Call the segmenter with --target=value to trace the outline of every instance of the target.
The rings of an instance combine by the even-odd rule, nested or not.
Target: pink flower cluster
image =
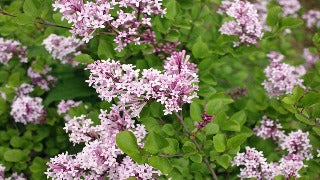
[[[162,4],[161,0],[115,0],[111,1],[105,0],[99,0],[82,2],[84,0],[56,0],[53,5],[54,9],[59,11],[63,14],[62,18],[67,20],[70,23],[72,23],[72,27],[71,31],[73,35],[77,35],[83,37],[83,40],[87,42],[93,38],[93,33],[98,29],[103,29],[105,28],[109,31],[115,33],[116,37],[114,40],[118,45],[116,49],[120,51],[130,43],[140,44],[143,41],[140,36],[143,30],[152,28],[150,21],[152,15],[161,15],[165,14],[165,10],[162,9]]]
[[[313,54],[315,53],[310,52],[309,48],[305,48],[303,54],[303,56],[306,61],[306,65],[307,67],[311,67],[315,66],[315,65],[320,58],[319,55]]]
[[[248,2],[237,0],[232,1],[223,1],[218,13],[225,13],[231,17],[235,19],[224,23],[219,30],[221,34],[230,35],[234,35],[239,37],[240,41],[234,42],[234,46],[238,46],[241,44],[249,45],[250,44],[257,44],[257,41],[263,37],[263,29],[262,24],[259,20],[259,17],[254,5]]]
[[[101,110],[99,117],[101,124],[94,126],[92,121],[84,116],[76,117],[66,123],[65,130],[70,133],[70,140],[75,143],[85,142],[85,146],[82,151],[74,155],[70,155],[67,153],[59,155],[51,159],[48,165],[47,176],[56,179],[80,179],[84,178],[89,180],[98,179],[126,179],[130,177],[134,177],[138,179],[153,179],[154,175],[159,175],[160,172],[155,170],[150,166],[146,164],[136,164],[133,160],[128,157],[124,157],[123,153],[117,146],[115,140],[116,134],[124,130],[128,130],[133,132],[136,136],[138,142],[141,146],[142,140],[146,136],[146,131],[143,125],[135,125],[129,112],[114,105],[109,112]]]
[[[297,12],[301,9],[301,5],[299,1],[297,0],[278,0],[279,5],[282,7],[283,12],[283,16],[292,16],[296,17],[297,16]]]
[[[271,60],[270,64],[269,65],[264,71],[266,75],[267,78],[262,84],[268,93],[269,97],[277,97],[283,94],[290,94],[295,86],[299,86],[303,88],[305,88],[304,84],[303,86],[303,80],[299,78],[304,75],[306,72],[305,68],[302,66],[296,67],[280,62],[282,61],[284,56],[276,52],[272,52],[268,54],[268,56]]]
[[[79,106],[82,102],[83,101],[78,101],[76,102],[72,100],[64,100],[60,101],[60,102],[57,107],[58,108],[57,111],[59,115],[63,114],[68,112],[71,107],[75,107]]]
[[[282,157],[279,162],[275,162],[267,163],[266,158],[264,158],[263,153],[258,151],[254,148],[246,147],[246,153],[238,153],[234,159],[232,164],[235,166],[240,166],[245,167],[240,169],[240,173],[239,177],[242,179],[247,178],[255,178],[259,180],[265,179],[272,180],[275,176],[282,175],[286,177],[286,179],[293,177],[299,178],[300,176],[298,172],[301,168],[306,167],[303,161],[312,159],[313,157],[311,153],[312,147],[308,138],[309,133],[307,132],[305,133],[300,130],[293,132],[289,133],[289,135],[285,135],[283,130],[281,130],[282,126],[279,124],[278,120],[274,121],[264,116],[261,122],[261,125],[254,128],[254,134],[264,139],[271,138],[278,144],[280,148],[289,153]]]
[[[6,178],[5,177],[5,168],[1,163],[0,166],[0,180],[26,180],[26,178],[25,178],[23,173],[17,174],[19,173],[12,173],[12,175],[10,177]]]
[[[17,90],[17,95],[14,100],[11,106],[11,110],[10,115],[14,118],[15,122],[19,122],[25,124],[29,123],[33,123],[37,124],[41,123],[45,120],[46,112],[43,105],[42,104],[42,99],[39,97],[32,97],[28,94],[33,91],[33,87],[31,85],[27,84],[22,84]]]
[[[318,10],[311,10],[307,12],[308,13],[303,14],[302,18],[306,21],[307,27],[311,28],[316,27],[316,28],[320,28],[320,11]]]
[[[70,64],[74,67],[78,65],[80,64],[72,59],[74,58],[74,57],[81,54],[82,53],[76,49],[83,45],[83,42],[75,38],[71,37],[69,37],[59,36],[55,34],[52,34],[46,38],[42,43],[45,47],[47,51],[51,54],[54,59],[60,60],[62,64]]]
[[[22,46],[20,42],[19,41],[11,40],[6,40],[0,37],[0,63],[5,64],[7,64],[11,58],[16,57],[20,59],[20,62],[25,63],[29,62],[26,56],[26,46]]]
[[[272,138],[275,142],[276,141],[279,139],[283,139],[285,136],[285,135],[283,130],[279,130],[283,127],[282,126],[279,122],[279,120],[272,120],[267,117],[268,116],[263,116],[262,120],[261,121],[261,125],[254,128],[254,131],[255,135],[264,139]]]
[[[140,75],[140,70],[135,70],[135,66],[126,64],[122,65],[118,62],[111,60],[96,61],[95,63],[89,65],[90,75],[88,82],[90,86],[94,87],[100,98],[109,102],[115,98],[119,99],[118,105],[127,109],[131,112],[133,117],[139,116],[140,112],[145,105],[152,100],[156,100],[165,106],[164,114],[171,114],[173,111],[178,112],[184,103],[191,103],[193,98],[197,97],[198,83],[197,69],[195,64],[189,62],[189,56],[185,56],[185,51],[172,53],[174,54],[165,60],[164,71],[160,71],[155,69],[144,69]]]
[[[42,73],[41,73],[34,71],[32,67],[29,67],[28,71],[27,72],[28,75],[31,80],[32,84],[35,85],[39,86],[42,89],[46,91],[49,91],[51,86],[56,82],[56,78],[53,76],[48,74],[53,70],[49,66],[45,65],[43,69]]]

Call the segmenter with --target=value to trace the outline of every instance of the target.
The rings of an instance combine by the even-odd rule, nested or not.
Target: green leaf
[[[15,18],[15,22],[19,25],[23,25],[32,24],[34,21],[33,17],[30,16],[26,14],[20,14]]]
[[[199,59],[207,57],[209,54],[209,50],[207,44],[202,41],[202,38],[198,38],[197,42],[192,46],[192,52],[195,58],[201,58]]]
[[[217,152],[224,152],[226,148],[226,138],[224,134],[218,134],[214,136],[213,139],[213,143],[215,148]]]
[[[108,43],[105,39],[101,38],[99,40],[98,51],[98,55],[100,59],[102,59],[113,58],[114,56],[113,48],[111,43]]]
[[[194,120],[199,122],[202,121],[202,117],[200,116],[204,113],[203,112],[200,105],[198,103],[194,102],[192,102],[192,104],[190,106],[190,117]]]
[[[241,125],[245,125],[244,124],[246,121],[247,117],[245,111],[240,111],[238,112],[234,114],[233,114],[229,120],[237,122]]]
[[[281,7],[277,6],[276,6],[272,8],[268,11],[268,13],[266,21],[268,26],[272,27],[276,26],[279,22],[282,15],[282,12]]]
[[[90,55],[86,54],[81,54],[79,55],[74,58],[75,61],[86,64],[90,64],[94,62],[94,60],[92,59]]]
[[[150,104],[150,109],[152,116],[157,117],[162,117],[164,113],[163,114],[163,109],[164,109],[161,103],[157,102],[156,103],[155,101]]]
[[[166,124],[162,127],[162,131],[166,133],[167,135],[171,136],[175,135],[175,130],[173,126],[171,125],[173,124]]]
[[[26,140],[20,137],[16,136],[15,136],[11,138],[10,141],[10,145],[15,148],[20,148],[22,147],[27,143]]]
[[[174,155],[175,154],[179,151],[179,143],[176,139],[170,138],[166,138],[166,139],[169,144],[167,147],[163,148],[163,152],[166,154]]]
[[[306,124],[311,125],[315,125],[315,122],[314,122],[310,120],[306,117],[300,114],[296,113],[295,116],[298,120]]]
[[[128,131],[122,131],[116,135],[116,142],[118,146],[122,151],[130,156],[130,154],[138,154],[140,153],[136,138],[134,134],[132,132]]]
[[[39,0],[25,0],[23,5],[23,9],[24,13],[32,17],[36,17],[39,16],[40,4],[38,1]]]
[[[291,29],[296,28],[303,25],[304,22],[301,19],[297,18],[289,17],[285,17],[281,19],[280,24],[281,29],[285,29],[289,28]]]
[[[177,12],[177,4],[176,0],[168,0],[168,3],[166,5],[166,9],[167,7],[165,17],[171,20],[174,20],[175,16],[176,18]]]
[[[190,158],[193,162],[200,163],[202,162],[202,156],[200,154],[197,154],[190,156]]]
[[[70,77],[72,78],[63,79],[59,82],[56,85],[49,93],[44,103],[45,105],[49,105],[51,102],[55,101],[59,101],[65,99],[72,99],[82,97],[88,97],[96,94],[94,90],[88,86],[85,82],[85,79],[81,77]]]
[[[312,105],[320,102],[320,94],[318,93],[312,92],[310,92],[306,94],[301,100],[302,105],[305,106],[310,106]]]
[[[9,149],[11,150],[7,150],[4,154],[4,160],[8,161],[9,162],[19,162],[25,160],[27,158],[27,154],[21,150],[17,149]]]
[[[234,136],[231,138],[227,140],[227,147],[230,149],[234,149],[236,148],[245,142],[247,138],[247,135],[243,134],[239,134],[239,135]]]
[[[146,140],[144,147],[145,150],[149,152],[154,154],[158,153],[161,149],[169,145],[165,138],[164,138],[160,135],[154,132],[150,132],[147,137]]]
[[[171,171],[173,167],[172,166],[169,160],[168,159],[155,156],[154,156],[149,159],[149,164],[155,168],[159,170],[164,174],[169,174]]]
[[[183,146],[182,148],[183,152],[187,155],[192,155],[197,153],[198,152],[196,148],[195,144],[189,141],[186,141]]]
[[[225,154],[221,156],[217,156],[216,159],[217,163],[222,166],[222,167],[226,169],[230,166],[231,160],[232,159],[229,155]]]
[[[229,131],[239,132],[241,130],[241,126],[240,126],[239,122],[238,122],[234,120],[228,119],[230,120],[228,120],[224,122],[224,126],[222,126],[222,130]]]
[[[209,123],[205,128],[206,135],[210,135],[217,134],[219,131],[219,126],[218,125],[213,123]]]
[[[8,80],[8,84],[11,86],[16,87],[20,84],[20,73],[19,72],[15,72],[11,74]]]

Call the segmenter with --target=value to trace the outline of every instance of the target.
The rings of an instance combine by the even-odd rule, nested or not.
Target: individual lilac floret
[[[311,152],[312,150],[312,146],[308,137],[310,133],[306,132],[302,132],[301,130],[299,130],[295,132],[292,132],[287,136],[281,140],[280,145],[281,149],[288,151],[290,153],[296,154],[301,156],[301,158],[308,160],[312,159],[313,157]]]
[[[11,58],[15,57],[19,58],[20,62],[25,63],[29,62],[26,56],[26,46],[22,46],[20,42],[19,41],[11,40],[6,40],[0,37],[0,63],[5,64],[7,64]]]
[[[272,57],[271,61],[269,65],[264,71],[266,75],[267,79],[262,83],[267,92],[270,97],[277,97],[284,94],[291,94],[295,86],[300,86],[301,88],[305,88],[304,84],[303,86],[303,80],[299,77],[303,76],[306,71],[305,70],[302,66],[300,67],[295,67],[281,62],[283,58],[281,55],[275,56],[274,51],[273,54],[269,54],[269,57]]]
[[[254,133],[255,135],[264,139],[272,138],[275,141],[279,141],[279,139],[283,139],[285,136],[284,132],[285,131],[281,130],[282,126],[279,122],[279,120],[272,120],[267,117],[268,116],[263,116],[262,120],[261,121],[261,125],[254,128]]]
[[[68,112],[71,107],[75,107],[79,106],[82,102],[82,101],[64,100],[62,100],[58,105],[57,113],[60,115]]]
[[[140,44],[140,43],[145,41],[141,36],[144,30],[151,28],[151,15],[161,15],[165,14],[165,10],[163,9],[161,0],[120,0],[112,1],[100,0],[83,2],[83,0],[56,0],[53,5],[54,9],[63,14],[62,19],[65,19],[72,24],[71,33],[75,36],[77,35],[83,37],[83,40],[87,42],[94,37],[92,36],[96,30],[101,28],[106,29],[117,36],[114,40],[117,44],[116,50],[120,51],[130,43]],[[112,13],[109,11],[116,11]]]
[[[319,56],[311,52],[310,52],[309,48],[305,48],[304,51],[303,56],[306,61],[306,66],[309,67],[314,67],[317,62],[320,58]]]
[[[134,117],[139,116],[141,110],[150,100],[156,100],[165,106],[164,114],[168,114],[179,111],[184,103],[191,103],[193,98],[197,97],[198,83],[197,69],[195,64],[189,62],[189,56],[185,56],[185,51],[175,53],[165,61],[164,70],[163,72],[155,69],[145,69],[139,77],[140,71],[135,69],[135,66],[126,64],[122,65],[118,62],[111,60],[96,61],[96,62],[87,66],[90,71],[90,76],[88,82],[90,86],[94,87],[100,98],[109,102],[114,98],[118,98],[119,100],[118,104],[130,110],[130,111]]]
[[[218,11],[225,13],[229,16],[235,19],[231,21],[225,22],[219,30],[221,34],[230,35],[234,35],[239,37],[240,41],[234,42],[234,46],[238,46],[241,44],[249,45],[250,44],[257,44],[257,41],[263,37],[262,27],[262,23],[259,21],[259,17],[257,11],[254,6],[254,5],[248,2],[241,1],[237,0],[231,1],[233,2],[227,1],[223,1],[221,9]]]
[[[298,15],[297,12],[301,9],[301,5],[299,1],[297,0],[278,0],[279,5],[282,7],[283,12],[283,16],[292,16],[296,17]]]
[[[42,73],[37,72],[32,69],[30,66],[27,72],[28,75],[31,80],[32,84],[38,86],[42,89],[46,91],[49,91],[51,86],[53,86],[56,81],[56,78],[53,76],[48,74],[52,71],[51,67],[47,66],[44,66],[43,71]]]
[[[74,60],[73,58],[78,55],[82,53],[76,49],[83,45],[83,41],[77,39],[73,37],[69,37],[59,36],[55,34],[52,34],[46,38],[42,43],[45,47],[48,52],[52,55],[53,59],[55,59],[60,60],[62,64],[70,64],[74,67],[78,65],[80,64]]]
[[[303,14],[302,18],[306,21],[306,24],[308,28],[314,28],[312,27],[320,28],[320,11],[318,10],[311,10],[307,12],[308,13]]]
[[[17,96],[14,100],[11,106],[11,110],[10,115],[14,118],[15,122],[19,122],[24,124],[31,123],[37,124],[41,123],[45,120],[46,112],[43,105],[42,104],[42,99],[39,97],[32,97],[28,95],[23,95],[21,96]]]

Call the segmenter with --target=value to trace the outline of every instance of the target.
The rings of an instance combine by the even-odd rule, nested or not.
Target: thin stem
[[[43,21],[44,20],[40,20],[35,23],[40,24],[42,25],[55,27],[67,29],[72,29],[68,27],[55,24]],[[0,10],[0,14],[11,17],[15,17],[13,18],[17,17],[17,16],[6,12],[1,9]]]
[[[184,155],[183,154],[179,154],[169,155],[164,154],[159,156],[165,158],[178,157],[183,157]]]
[[[191,135],[190,131],[184,122],[182,112],[181,110],[180,113],[175,113],[180,123],[189,136],[189,138],[195,145],[199,153],[203,153],[203,151],[200,146],[195,139],[196,138],[192,138],[192,133]],[[204,154],[203,158],[204,162],[208,168],[211,173],[212,176],[214,180],[218,180],[217,176],[214,170],[210,164],[210,163],[207,157]]]

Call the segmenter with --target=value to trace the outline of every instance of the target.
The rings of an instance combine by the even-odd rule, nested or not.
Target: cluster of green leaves
[[[231,167],[231,162],[236,153],[243,150],[245,146],[255,147],[264,152],[269,161],[278,161],[282,155],[275,151],[276,145],[270,140],[263,140],[254,136],[252,130],[259,122],[264,114],[273,119],[279,119],[287,133],[299,129],[309,132],[311,143],[315,149],[320,148],[320,111],[320,62],[304,76],[304,84],[308,89],[295,88],[292,94],[282,96],[278,99],[270,99],[261,85],[265,77],[263,71],[269,62],[265,55],[272,50],[280,52],[286,56],[285,61],[290,64],[297,65],[304,62],[301,56],[303,49],[307,46],[314,46],[309,49],[317,55],[320,50],[320,32],[311,32],[305,28],[300,18],[282,17],[282,9],[273,1],[269,6],[267,24],[271,29],[260,42],[258,46],[242,46],[234,48],[232,43],[237,37],[221,35],[219,29],[225,20],[222,15],[216,13],[221,0],[162,0],[168,13],[163,17],[155,17],[151,20],[158,42],[180,42],[178,48],[186,50],[191,56],[191,60],[198,65],[200,79],[198,97],[189,105],[184,105],[182,113],[164,116],[162,105],[156,102],[149,103],[143,110],[137,122],[145,125],[148,131],[143,148],[139,147],[133,134],[127,131],[118,134],[116,139],[119,147],[138,163],[147,163],[174,179],[211,179],[212,175],[208,166],[212,168],[220,179],[234,179],[239,172],[238,168]],[[52,0],[6,0],[0,2],[0,9],[14,16],[0,15],[0,37],[19,40],[27,47],[29,64],[20,64],[18,59],[11,60],[8,66],[0,66],[0,91],[6,93],[7,100],[0,99],[0,163],[6,166],[8,172],[23,172],[32,179],[44,179],[45,163],[56,154],[66,151],[77,152],[81,147],[73,148],[68,139],[67,134],[63,131],[64,121],[62,116],[56,115],[57,103],[63,99],[72,99],[85,101],[86,108],[82,105],[69,111],[71,117],[87,114],[97,125],[99,109],[109,109],[110,103],[100,102],[93,90],[84,82],[88,75],[83,66],[73,68],[53,60],[41,44],[44,38],[53,33],[70,36],[69,30],[58,26],[71,27],[66,21],[61,21],[61,14],[53,11]],[[37,125],[28,125],[16,124],[10,115],[10,105],[15,95],[14,88],[24,82],[31,83],[26,74],[27,67],[31,66],[40,73],[45,65],[53,66],[53,74],[57,77],[58,81],[53,89],[47,92],[38,88],[30,95],[42,97],[48,113],[45,124]],[[150,54],[152,47],[148,45],[130,45],[121,52],[113,50],[116,46],[111,35],[99,33],[82,49],[82,54],[76,57],[76,61],[88,64],[98,59],[112,58],[121,62],[133,64],[140,69],[162,67],[162,59],[155,54]],[[305,163],[309,166],[300,171],[303,179],[318,179],[320,172],[319,158]],[[195,123],[200,121],[205,109],[208,115],[215,115],[214,120],[201,130],[196,129]],[[248,94],[233,99],[226,94],[239,86],[247,89]],[[290,34],[283,34],[285,29],[292,29]]]

